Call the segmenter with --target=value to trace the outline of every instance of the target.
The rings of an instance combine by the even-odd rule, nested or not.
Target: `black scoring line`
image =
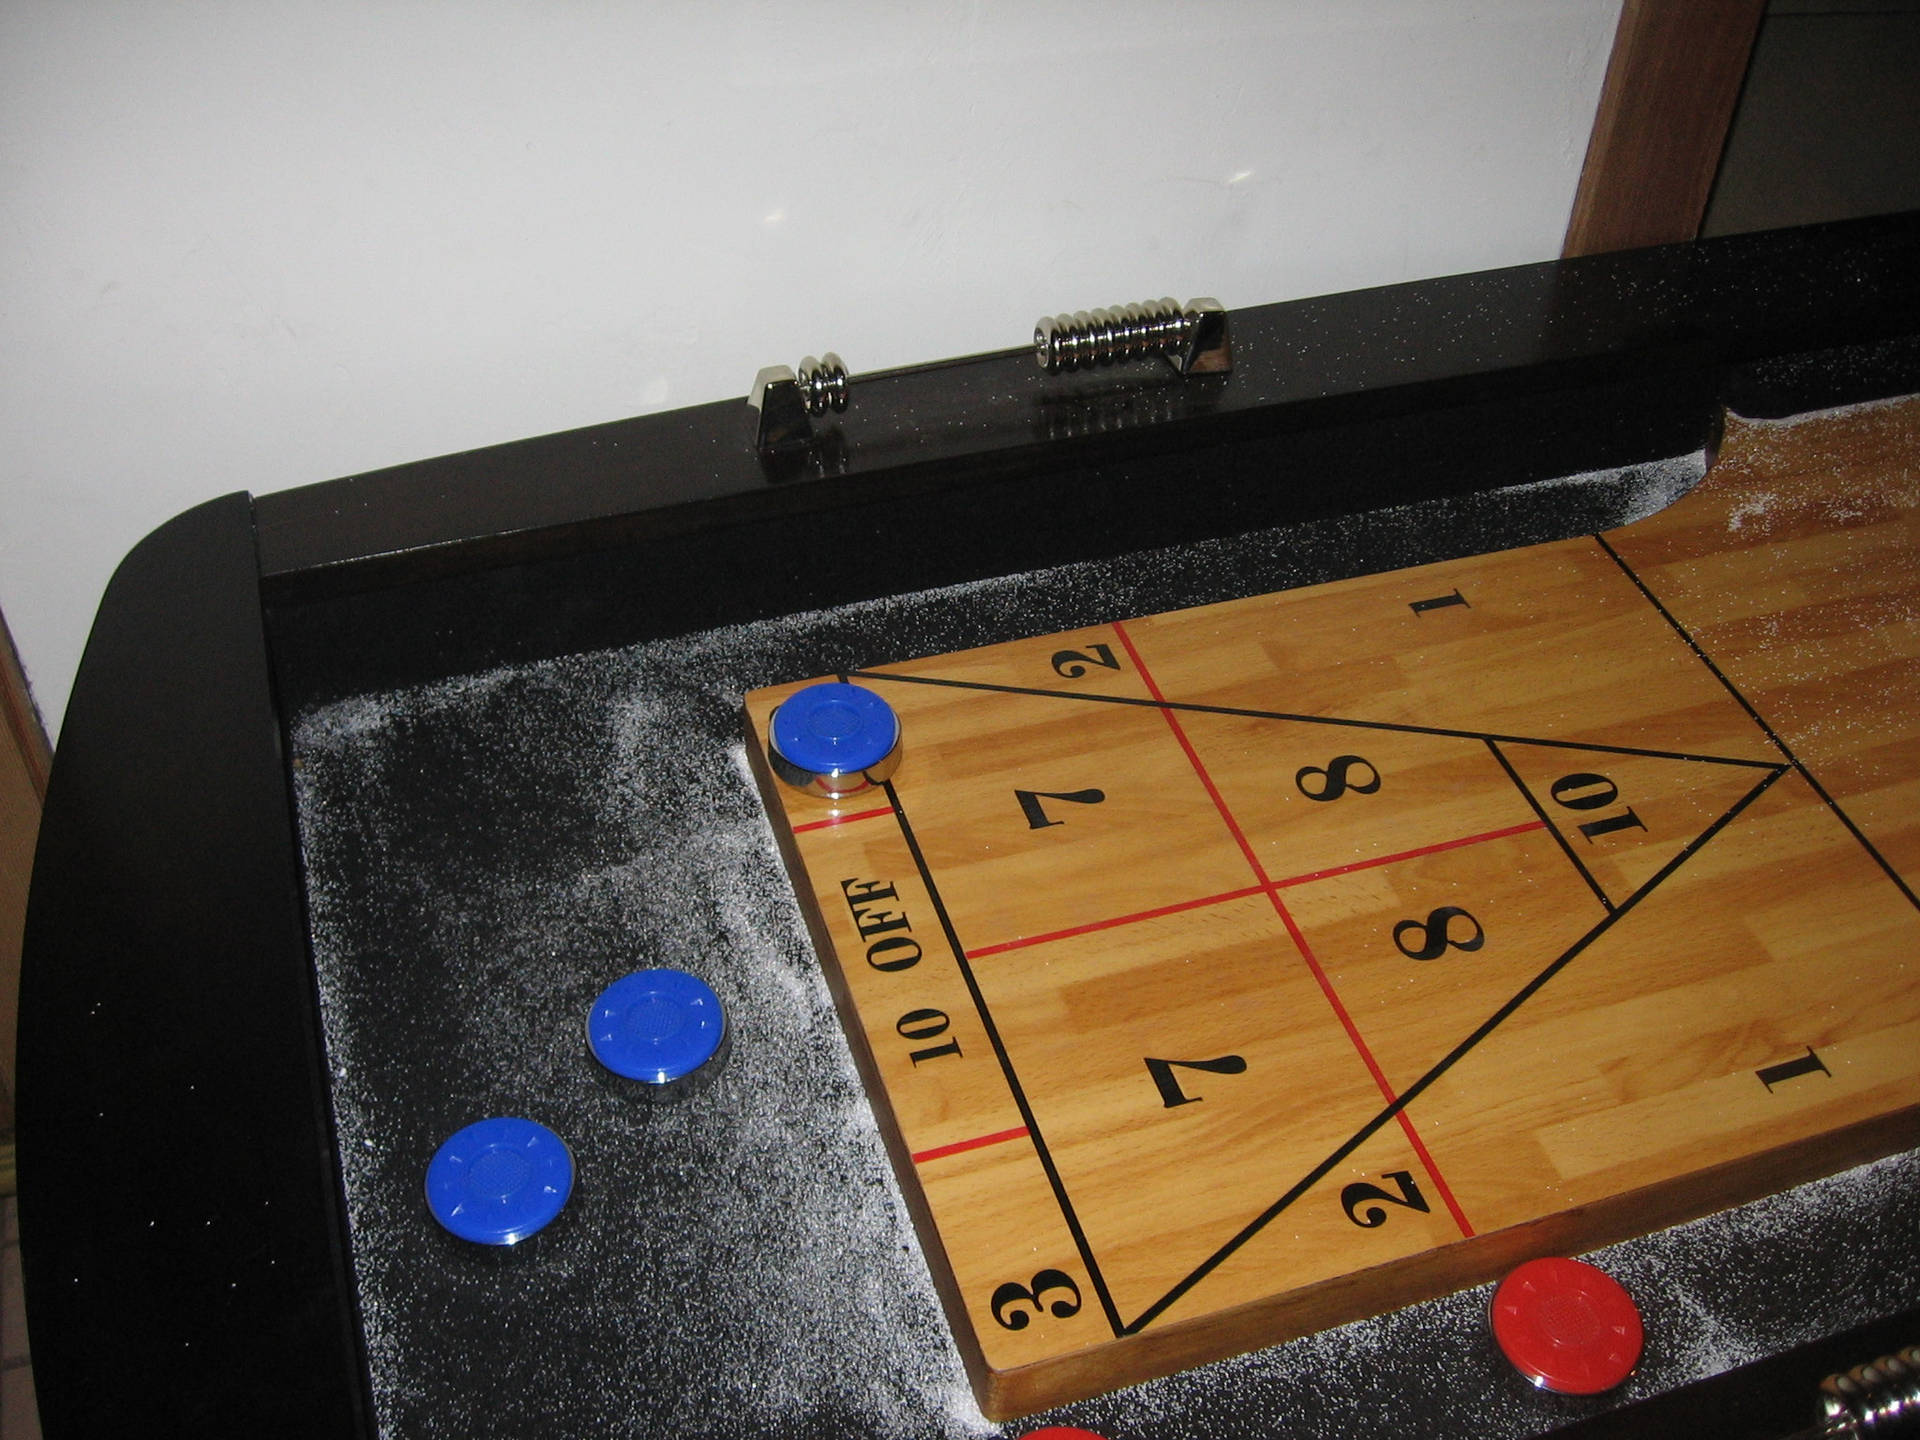
[[[1920,898],[1899,873],[1859,828],[1852,819],[1742,692],[1737,688],[1712,658],[1602,535],[1596,534],[1592,537],[1683,641],[1814,790],[1816,794],[1914,907],[1920,910]]]
[[[892,780],[882,782],[902,834],[973,1001],[1070,1232],[1116,1338],[1123,1334],[1120,1316],[1010,1058],[922,852]]]
[[[1488,747],[1509,778],[1559,845],[1566,857],[1589,886],[1606,910],[1611,912],[1615,907],[1601,886],[1542,807],[1530,788],[1524,782],[1496,743],[1488,740]]]
[[[1603,752],[1764,769],[1773,768],[1777,762],[1582,741],[1555,739],[1395,722],[1376,721],[1094,693],[1080,692],[864,670],[846,672],[855,679],[884,681],[1144,708],[1273,720],[1444,737]]]
[[[1622,918],[1787,772],[1777,765],[1740,800],[1608,915],[1541,971],[1435,1065],[1294,1186],[1125,1328],[1125,1334],[1137,1334],[1221,1264],[1462,1059],[1561,971]]]

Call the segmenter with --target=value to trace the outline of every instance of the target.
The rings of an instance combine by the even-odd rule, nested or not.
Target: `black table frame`
[[[21,1002],[18,1143],[24,1261],[42,1425],[47,1436],[182,1433],[373,1434],[310,959],[282,720],[309,703],[391,685],[942,584],[1712,448],[1724,409],[1773,416],[1920,390],[1920,213],[1441,279],[1234,312],[1232,376],[1182,379],[1158,364],[1048,378],[1024,349],[855,379],[853,407],[810,453],[769,465],[753,453],[750,409],[739,400],[652,415],[264,496],[215,499],[170,521],[129,554],[105,594],[69,703],[46,804],[29,908]],[[1745,1384],[1749,1397],[1833,1362],[1823,1350]]]

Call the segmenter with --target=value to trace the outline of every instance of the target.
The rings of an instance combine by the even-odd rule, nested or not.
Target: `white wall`
[[[0,0],[0,595],[45,718],[57,724],[95,605],[114,564],[147,530],[197,501],[241,488],[261,493],[382,465],[745,392],[756,369],[833,347],[857,371],[1021,344],[1038,314],[1160,296],[1218,295],[1229,307],[1552,257],[1560,246],[1620,0],[1279,0],[1196,3],[643,5],[638,3],[175,3]]]

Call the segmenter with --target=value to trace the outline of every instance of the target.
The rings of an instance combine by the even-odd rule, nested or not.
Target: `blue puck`
[[[901,734],[898,718],[885,700],[870,690],[847,683],[823,682],[796,692],[778,707],[771,720],[771,743],[778,761],[775,767],[789,782],[842,794],[864,783],[833,785],[838,778],[860,776],[879,767],[895,751]]]
[[[671,968],[653,968],[630,973],[607,987],[595,1001],[588,1019],[588,1043],[597,1060],[618,1076],[663,1086],[690,1074],[712,1058],[720,1046],[725,1030],[724,1012],[716,994],[706,983],[691,974]]]
[[[426,1191],[429,1208],[437,1222],[459,1238],[487,1245],[512,1246],[534,1234],[555,1218],[568,1200],[574,1177],[572,1157],[560,1137],[542,1124],[521,1118],[494,1117],[471,1124],[450,1137],[437,1151],[426,1172]]]

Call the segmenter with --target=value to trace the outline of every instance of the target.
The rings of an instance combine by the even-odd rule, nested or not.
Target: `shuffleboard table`
[[[1231,365],[1131,360],[1049,374],[1026,349],[852,379],[845,410],[770,432],[774,391],[266,495],[219,498],[170,522],[130,554],[104,597],[61,734],[35,869],[22,991],[19,1118],[22,1244],[43,1428],[50,1437],[143,1434],[1008,1437],[1066,1424],[1118,1440],[1240,1435],[1781,1434],[1813,1420],[1817,1379],[1920,1337],[1920,398],[1920,214],[1547,264],[1200,316],[1231,336]],[[1645,1348],[1626,1383],[1594,1396],[1548,1393],[1503,1360],[1488,1330],[1491,1282],[1535,1256],[1585,1254],[1638,1303]],[[428,1212],[428,1162],[466,1124],[505,1114],[561,1136],[574,1178],[554,1222],[512,1247],[455,1239]],[[703,1083],[663,1104],[594,1062],[587,1015],[611,980],[662,965],[697,974],[725,1006],[729,1043]],[[815,681],[860,685],[898,716],[900,752],[869,780],[808,794],[768,740],[775,713]]]

